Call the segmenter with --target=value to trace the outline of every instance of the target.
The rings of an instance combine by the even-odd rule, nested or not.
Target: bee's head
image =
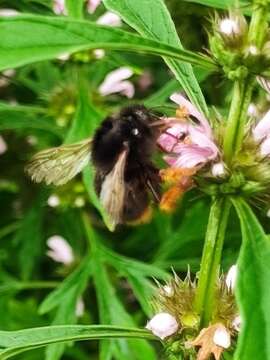
[[[120,127],[122,134],[126,137],[129,142],[134,143],[138,142],[141,144],[145,141],[155,138],[155,131],[149,126],[153,120],[153,115],[149,111],[149,110],[142,105],[133,105],[122,109],[120,113],[119,112]]]

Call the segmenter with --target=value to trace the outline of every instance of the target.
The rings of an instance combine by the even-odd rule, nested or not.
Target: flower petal
[[[175,334],[178,329],[179,326],[176,320],[171,314],[163,312],[157,314],[147,323],[146,328],[147,329],[153,332],[153,334],[157,336],[163,340],[164,339],[169,336]]]
[[[208,137],[211,137],[212,132],[209,124],[208,121],[203,114],[198,111],[197,109],[192,103],[179,93],[175,93],[170,96],[170,99],[180,106],[184,107],[188,110],[189,114],[195,117],[200,123],[206,133]]]
[[[257,124],[253,130],[253,136],[256,142],[261,140],[265,137],[269,135],[270,135],[270,109],[264,116]]]
[[[127,79],[133,75],[133,71],[129,68],[125,67],[122,67],[118,69],[113,71],[108,74],[107,75],[102,83],[99,87],[99,91],[102,96],[104,96],[115,93],[120,92],[124,92],[126,96],[131,97],[134,95],[134,87],[132,83],[128,82],[124,82],[124,85],[121,85],[122,81]]]
[[[107,11],[109,12],[104,13],[97,21],[97,23],[101,25],[105,25],[114,27],[118,27],[122,25],[121,19],[117,14]]]
[[[58,235],[53,235],[55,236],[51,236],[47,241],[47,244],[49,248],[49,250],[46,254],[54,260],[54,261],[62,263],[65,265],[67,265],[71,264],[74,260],[74,256],[73,251],[71,247],[67,241],[62,237]]]
[[[98,6],[100,5],[102,0],[88,0],[87,5],[87,9],[90,14],[93,14]]]

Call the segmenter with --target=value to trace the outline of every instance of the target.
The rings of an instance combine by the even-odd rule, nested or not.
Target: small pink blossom
[[[101,4],[102,0],[88,0],[87,3],[87,9],[90,14],[92,14],[96,11],[97,7]]]
[[[65,5],[65,0],[53,0],[53,10],[56,15],[67,15],[67,11]]]
[[[116,93],[120,93],[125,96],[131,99],[134,95],[135,91],[134,85],[130,82],[131,81],[125,80],[129,78],[133,75],[133,71],[129,68],[125,67],[122,67],[118,69],[113,71],[108,74],[107,75],[102,83],[99,87],[99,93],[103,96],[105,96]]]
[[[70,265],[74,260],[74,256],[73,251],[71,247],[67,241],[62,237],[58,235],[53,235],[55,236],[51,236],[47,241],[47,244],[49,248],[48,252],[47,250],[47,255],[52,259],[57,262],[61,263],[65,265]]]
[[[260,152],[262,156],[269,156],[270,154],[270,109],[264,116],[257,124],[253,130],[253,136],[254,140],[260,144]]]
[[[195,123],[190,121],[192,120],[186,118],[182,119],[178,119],[178,123],[176,123],[166,130],[158,139],[158,143],[161,149],[169,153],[164,158],[167,163],[172,167],[187,168],[192,168],[198,166],[202,166],[209,161],[216,159],[219,153],[219,151],[213,140],[212,130],[205,116],[199,112],[195,106],[181,95],[181,94],[172,94],[171,99],[179,105],[185,111],[187,116],[192,116],[198,121]]]
[[[112,12],[108,11],[109,12],[105,12],[102,16],[98,18],[97,23],[97,24],[102,25],[110,26],[114,27],[118,27],[122,25],[121,18],[116,14]]]
[[[4,154],[7,150],[7,145],[3,137],[1,135],[0,138],[0,155]]]

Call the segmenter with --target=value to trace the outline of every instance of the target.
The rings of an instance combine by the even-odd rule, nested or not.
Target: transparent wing
[[[38,182],[45,181],[46,184],[62,185],[69,181],[85,167],[90,160],[91,154],[91,139],[87,139],[80,142],[48,149],[35,154],[25,169],[26,173],[30,176],[33,181]]]
[[[126,149],[120,154],[118,159],[115,165],[109,174],[105,178],[102,184],[101,188],[100,197],[100,202],[110,218],[111,224],[114,227],[122,222],[125,197],[125,186],[124,175],[128,150]]]

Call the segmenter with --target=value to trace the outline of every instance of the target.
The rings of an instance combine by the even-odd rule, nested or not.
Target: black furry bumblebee
[[[160,197],[160,181],[159,172],[152,162],[151,158],[156,148],[156,140],[160,133],[159,128],[163,121],[142,105],[134,105],[123,108],[118,114],[106,117],[96,131],[92,139],[87,139],[76,144],[64,145],[39,152],[32,159],[26,167],[26,171],[34,181],[39,182],[44,181],[48,184],[62,185],[71,179],[83,169],[91,160],[95,168],[95,188],[101,202],[111,221],[113,228],[118,224],[134,221],[141,217],[148,207],[150,198],[158,202]]]

